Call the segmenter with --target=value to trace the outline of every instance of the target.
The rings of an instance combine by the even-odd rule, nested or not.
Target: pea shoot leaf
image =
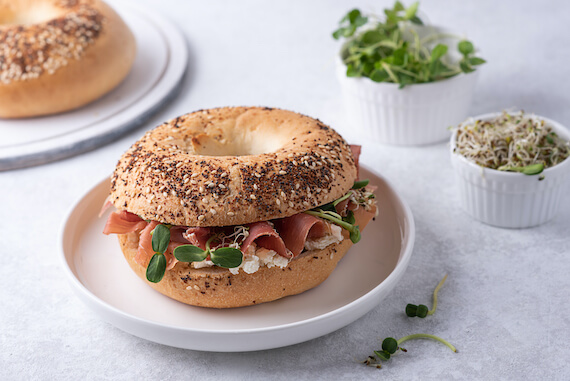
[[[396,1],[393,8],[393,11],[397,12],[405,10],[405,8],[403,4],[399,1]]]
[[[535,175],[541,173],[544,169],[544,165],[541,163],[537,164],[535,164],[526,166],[522,168],[520,172],[526,175]]]
[[[357,68],[352,65],[348,65],[347,68],[347,77],[360,77],[361,71]]]
[[[146,277],[149,282],[157,283],[161,281],[165,273],[166,269],[166,259],[164,255],[160,253],[155,253],[150,261],[146,271]]]
[[[468,55],[474,52],[474,48],[473,44],[469,41],[465,40],[458,42],[458,51],[464,55]]]
[[[360,241],[361,237],[361,233],[359,229],[359,226],[356,226],[350,233],[350,238],[353,243],[357,243]]]
[[[522,173],[526,175],[534,175],[542,173],[544,169],[544,165],[542,163],[538,163],[536,164],[532,164],[527,166],[521,167],[505,166],[497,168],[500,170],[515,172],[519,172]]]
[[[483,59],[478,57],[470,57],[468,60],[469,64],[472,65],[480,65],[485,63],[487,62]]]
[[[243,258],[242,252],[238,249],[227,247],[223,247],[215,250],[210,253],[210,258],[214,264],[220,267],[227,268],[234,268],[240,266],[242,262]]]
[[[442,58],[447,53],[448,49],[447,45],[441,44],[437,44],[433,49],[431,52],[430,62],[434,62]]]
[[[351,189],[360,189],[368,185],[370,180],[366,179],[364,180],[355,181]]]
[[[169,228],[162,224],[158,224],[154,229],[152,235],[152,249],[157,253],[163,253],[167,250],[170,240],[170,232]]]
[[[388,78],[389,77],[386,71],[382,69],[380,70],[376,69],[374,70],[373,70],[369,77],[372,80],[375,82],[385,82]]]
[[[387,353],[393,354],[397,351],[398,347],[398,345],[397,341],[393,338],[387,338],[383,340],[382,344],[382,348],[383,350],[389,352]]]
[[[207,258],[207,252],[196,246],[192,245],[182,245],[175,248],[173,253],[176,259],[182,262],[201,262]]]
[[[415,17],[419,6],[419,2],[415,2],[409,7],[405,10],[405,18],[406,20],[410,20]]]
[[[346,217],[343,218],[343,220],[352,225],[354,225],[356,221],[355,219],[354,212],[349,210]]]
[[[466,62],[462,60],[461,62],[460,60],[460,66],[461,70],[465,73],[469,73],[474,71],[474,69]]]

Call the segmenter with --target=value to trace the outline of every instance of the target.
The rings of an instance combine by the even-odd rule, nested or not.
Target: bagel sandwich
[[[351,246],[360,240],[361,230],[377,215],[373,187],[357,178],[359,147],[349,146],[338,133],[318,120],[286,110],[257,107],[227,107],[193,112],[171,120],[148,132],[121,157],[112,176],[110,193],[104,208],[114,206],[117,210],[109,214],[103,233],[117,234],[122,252],[133,271],[154,289],[180,302],[201,307],[228,308],[254,305],[301,293],[320,284],[328,277]]]

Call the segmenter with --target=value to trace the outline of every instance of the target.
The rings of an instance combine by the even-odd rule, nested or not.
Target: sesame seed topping
[[[62,1],[60,6],[70,10],[62,16],[43,23],[23,26],[19,25],[8,25],[0,29],[0,82],[7,84],[16,81],[34,80],[44,73],[52,74],[61,68],[67,66],[70,62],[81,58],[98,37],[103,27],[103,16],[86,1]]]

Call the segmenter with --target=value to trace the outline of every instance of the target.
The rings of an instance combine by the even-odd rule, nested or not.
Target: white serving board
[[[51,116],[11,120],[9,119],[0,120],[0,170],[7,170],[42,164],[79,154],[101,146],[115,140],[120,136],[139,126],[176,94],[187,67],[188,59],[188,51],[186,41],[180,32],[172,23],[155,12],[131,3],[116,2],[112,4],[134,33],[137,44],[137,53],[132,70],[123,82],[115,89],[96,101],[76,110]]]

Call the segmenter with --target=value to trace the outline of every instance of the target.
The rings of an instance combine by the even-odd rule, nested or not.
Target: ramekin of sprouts
[[[514,113],[504,112],[483,115],[469,119],[454,129],[450,142],[452,165],[456,171],[462,207],[475,218],[490,225],[508,228],[525,228],[539,225],[550,220],[555,216],[564,193],[567,193],[567,184],[570,173],[570,132],[557,122],[521,111]]]
[[[339,28],[333,32],[334,39],[345,39],[336,58],[337,76],[342,88],[347,115],[354,128],[364,133],[370,140],[389,145],[426,145],[449,139],[449,127],[458,124],[467,117],[478,74],[477,67],[486,61],[476,55],[474,45],[463,37],[439,27],[425,25],[417,15],[418,3],[414,3],[406,8],[397,0],[393,8],[384,10],[384,15],[379,17],[371,14],[364,15],[357,9],[353,9],[341,20]]]

